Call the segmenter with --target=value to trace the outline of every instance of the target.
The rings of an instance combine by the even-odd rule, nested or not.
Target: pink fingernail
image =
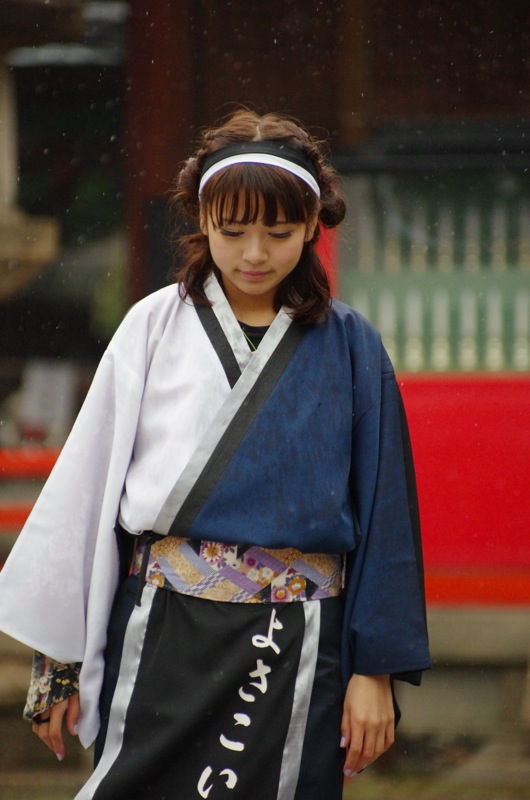
[[[350,777],[353,773],[354,772],[350,769],[346,769],[344,770],[344,774],[346,777]]]
[[[346,741],[344,736],[342,736],[340,742],[340,747],[343,748],[346,746]]]
[[[56,753],[56,756],[59,761],[63,761],[64,759],[64,754],[62,753]]]

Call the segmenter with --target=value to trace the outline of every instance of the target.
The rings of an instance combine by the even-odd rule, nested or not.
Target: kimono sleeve
[[[133,445],[143,380],[121,357],[123,336],[118,336],[114,345],[104,354],[82,408],[59,458],[10,554],[0,575],[0,629],[32,648],[62,663],[81,662],[84,658],[89,614],[105,617],[115,590],[117,579],[117,550],[113,529]],[[93,582],[94,566],[97,562],[97,587]]]
[[[419,684],[421,671],[430,667],[428,647],[418,504],[408,429],[402,400],[394,374],[389,364],[389,370],[381,373],[380,398],[375,400],[356,423],[353,435],[351,494],[357,522],[356,548],[350,559],[347,580],[343,650],[346,680],[352,674],[388,674]]]

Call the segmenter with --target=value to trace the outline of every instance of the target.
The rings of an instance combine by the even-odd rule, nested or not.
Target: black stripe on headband
[[[254,141],[246,140],[228,145],[217,150],[209,154],[205,159],[202,169],[201,175],[203,175],[213,166],[220,161],[233,156],[251,153],[260,153],[278,156],[295,164],[304,169],[317,181],[317,175],[314,165],[309,158],[300,151],[294,148],[289,146],[278,140],[272,140]]]

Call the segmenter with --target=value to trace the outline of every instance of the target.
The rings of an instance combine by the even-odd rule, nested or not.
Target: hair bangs
[[[205,186],[201,198],[201,203],[211,216],[217,226],[236,223],[251,224],[260,220],[266,225],[272,228],[279,220],[291,223],[305,222],[318,212],[318,199],[310,189],[297,177],[280,168],[256,164],[241,164],[228,167],[212,177]]]

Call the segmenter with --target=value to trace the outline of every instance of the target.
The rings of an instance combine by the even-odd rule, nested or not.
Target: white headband
[[[269,153],[256,152],[252,153],[239,153],[234,155],[230,155],[218,161],[206,170],[201,178],[199,188],[199,197],[205,185],[215,174],[229,166],[245,163],[260,164],[278,167],[296,176],[306,183],[312,190],[319,199],[320,197],[320,191],[319,186],[315,178],[307,169],[287,158]]]

